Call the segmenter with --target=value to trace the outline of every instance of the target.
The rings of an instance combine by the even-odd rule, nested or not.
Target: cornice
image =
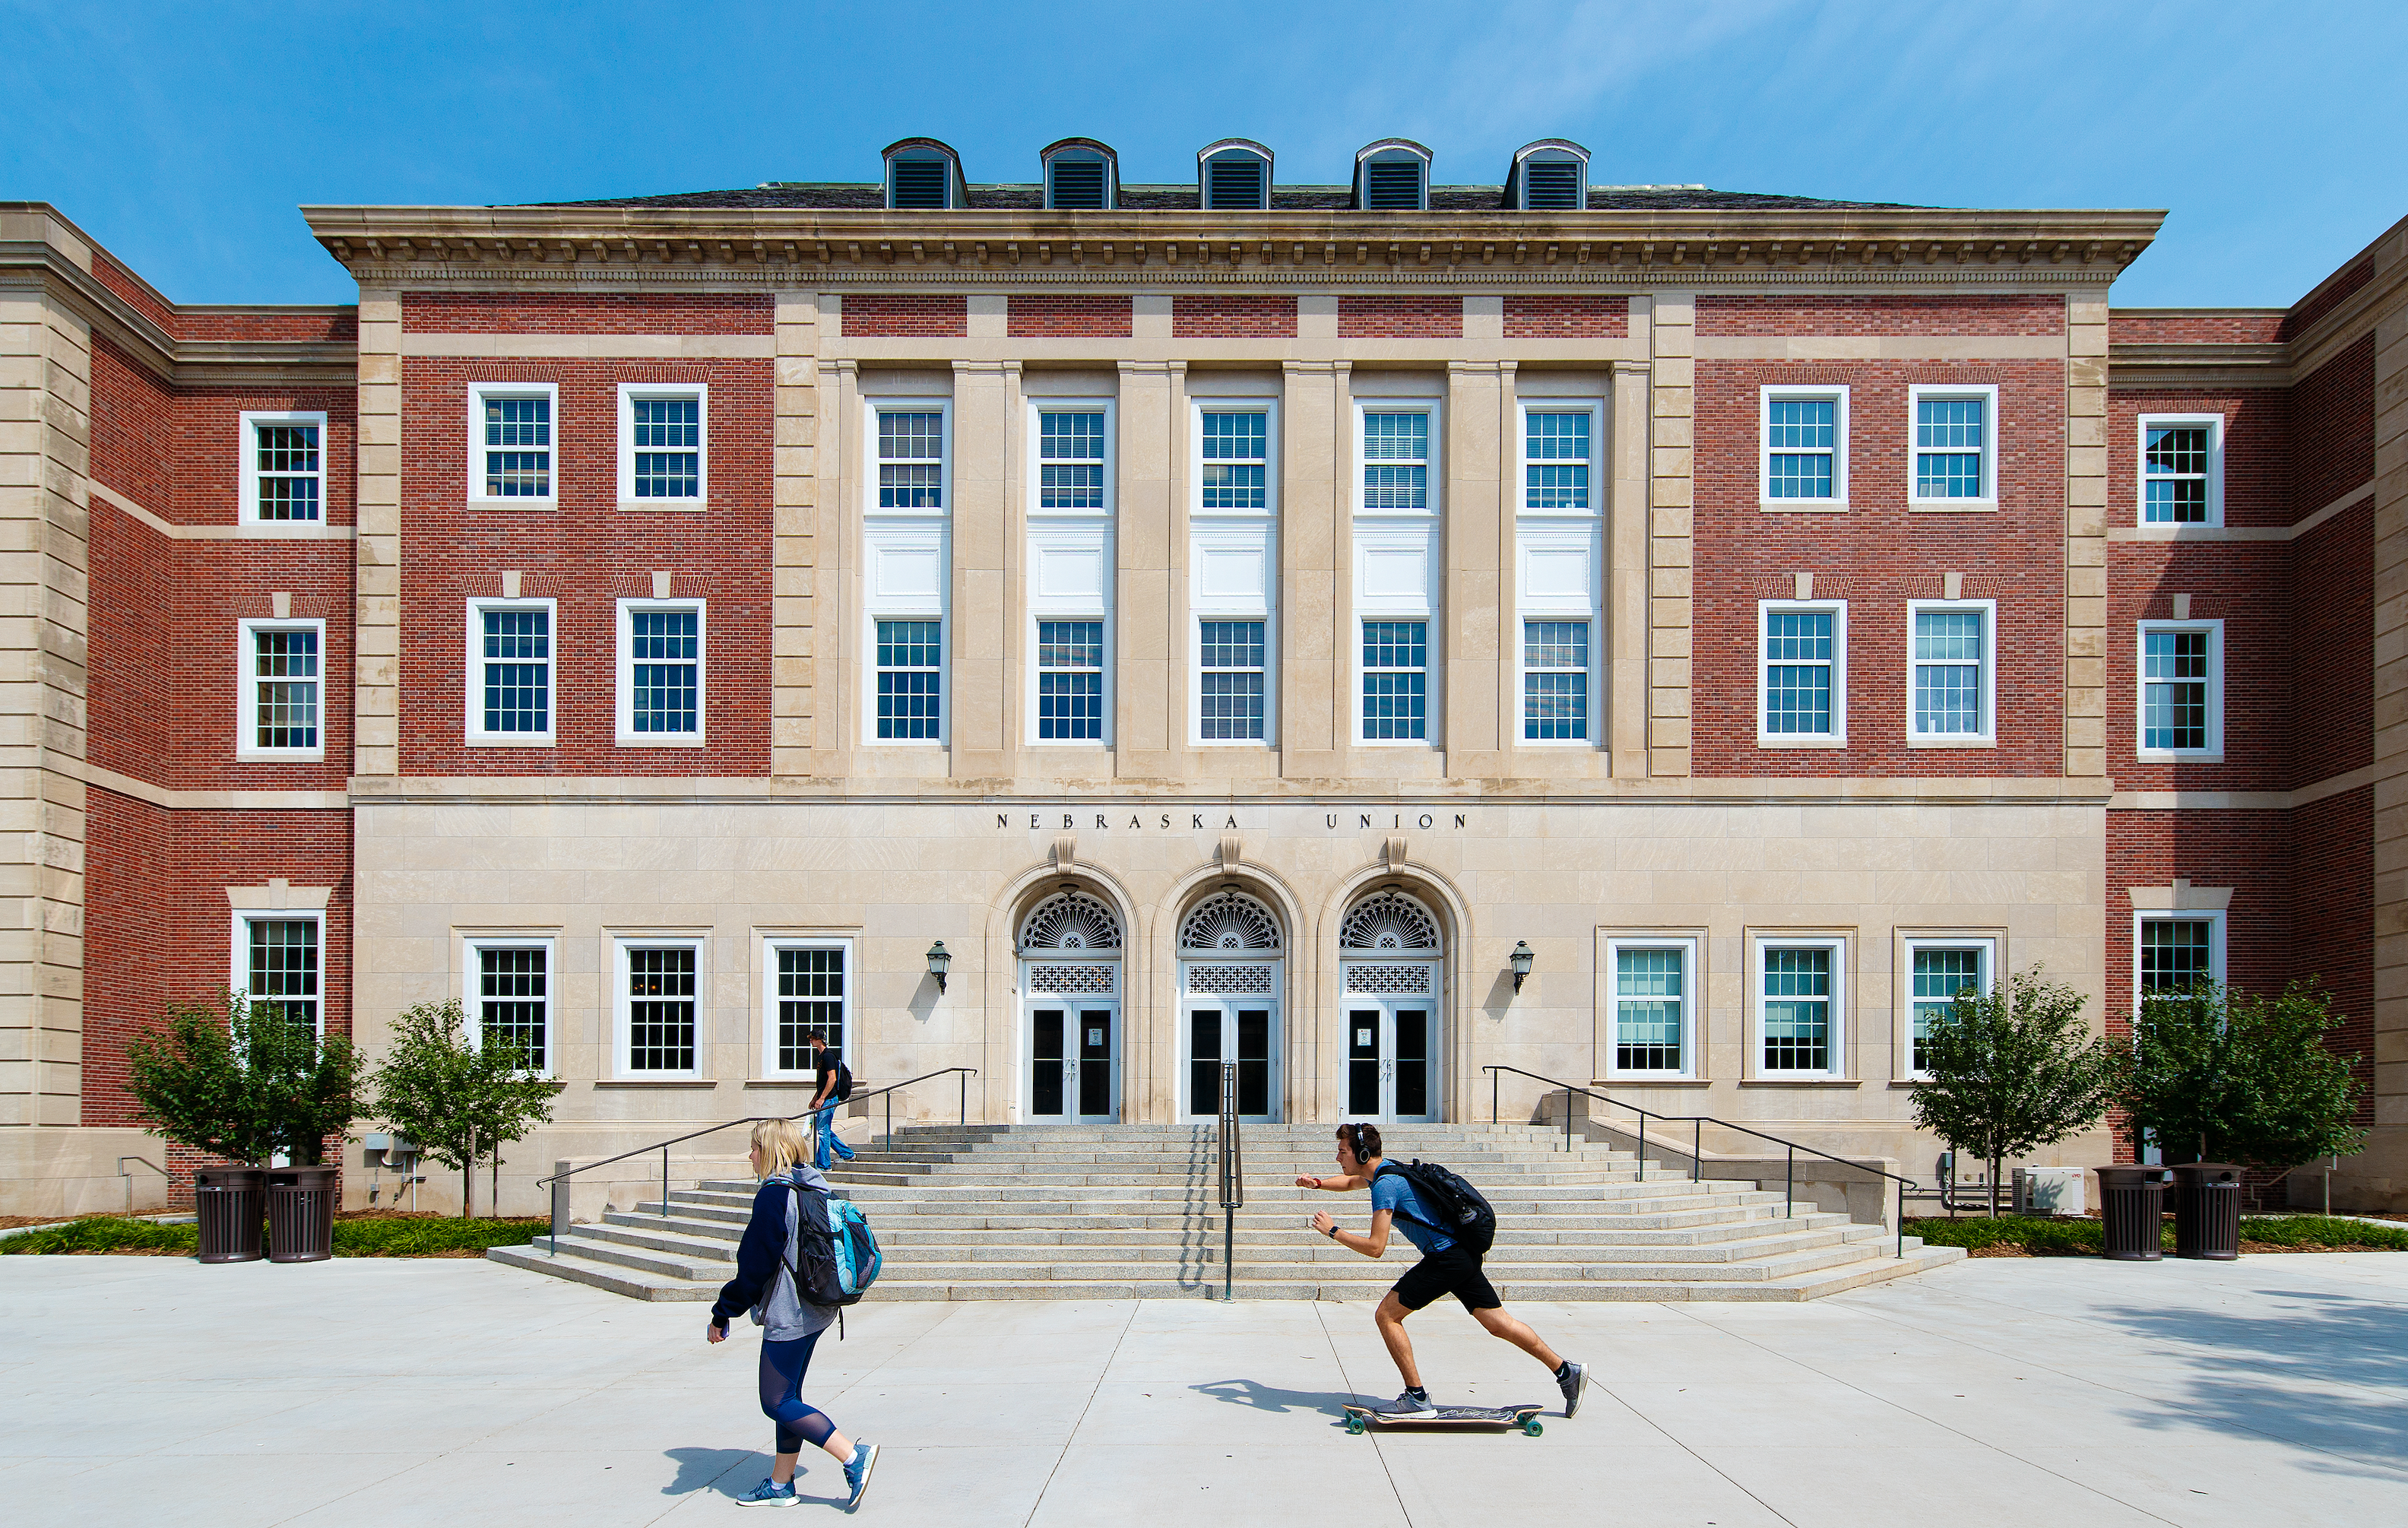
[[[2110,344],[2110,386],[2115,388],[2279,388],[2290,386],[2294,380],[2293,347],[2287,342],[2228,343],[2141,342]]]
[[[115,293],[56,246],[41,241],[0,240],[0,286],[47,290],[80,320],[159,378],[179,386],[349,386],[356,381],[356,345],[349,341],[188,340],[178,339]],[[211,308],[209,313],[245,310]]]

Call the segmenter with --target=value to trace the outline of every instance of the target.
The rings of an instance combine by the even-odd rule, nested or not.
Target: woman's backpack
[[[1475,1257],[1484,1257],[1493,1245],[1497,1225],[1494,1209],[1478,1189],[1455,1173],[1440,1165],[1414,1160],[1408,1163],[1383,1162],[1381,1174],[1395,1173],[1404,1177],[1431,1218],[1408,1216],[1455,1241]]]
[[[799,1298],[810,1305],[840,1309],[859,1302],[882,1271],[882,1255],[865,1214],[853,1204],[788,1181],[788,1186],[796,1197],[798,1261],[784,1265],[794,1278]]]

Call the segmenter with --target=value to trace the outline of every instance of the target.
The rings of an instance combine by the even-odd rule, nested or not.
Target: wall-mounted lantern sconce
[[[952,959],[942,941],[936,941],[926,953],[927,973],[936,980],[941,995],[945,992],[948,973]]]
[[[1510,957],[1513,988],[1518,993],[1521,989],[1534,964],[1535,954],[1526,941],[1518,941]]]

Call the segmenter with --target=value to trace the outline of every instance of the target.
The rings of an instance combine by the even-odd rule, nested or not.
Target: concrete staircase
[[[829,1174],[839,1192],[867,1210],[885,1254],[873,1300],[1217,1298],[1224,1289],[1213,1128],[1209,1126],[915,1126]],[[1383,1130],[1390,1159],[1440,1160],[1480,1187],[1498,1211],[1499,1232],[1486,1266],[1504,1301],[1802,1301],[1919,1271],[1964,1255],[1908,1238],[1902,1260],[1891,1232],[1803,1206],[1785,1218],[1783,1194],[1727,1180],[1697,1182],[1651,1161],[1641,1182],[1632,1153],[1581,1142],[1567,1153],[1560,1132],[1529,1125],[1398,1125]],[[1369,1198],[1295,1189],[1296,1175],[1334,1173],[1332,1126],[1246,1126],[1246,1204],[1234,1219],[1238,1298],[1376,1301],[1417,1255],[1398,1235],[1379,1265],[1309,1232],[1310,1214],[1326,1207],[1355,1231],[1369,1228]],[[643,1299],[708,1302],[730,1275],[755,1185],[709,1181],[559,1237],[487,1252],[490,1259]]]

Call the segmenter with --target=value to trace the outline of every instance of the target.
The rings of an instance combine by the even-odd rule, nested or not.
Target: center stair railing
[[[1218,1184],[1224,1231],[1225,1303],[1233,1300],[1234,1213],[1243,1206],[1242,1160],[1236,1061],[1223,1061],[1217,1128]]]

